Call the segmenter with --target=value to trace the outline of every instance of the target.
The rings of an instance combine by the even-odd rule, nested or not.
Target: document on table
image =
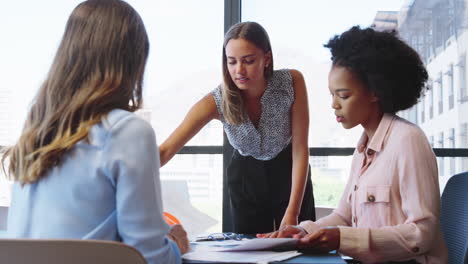
[[[226,262],[229,263],[259,263],[266,262],[281,261],[300,255],[301,253],[294,251],[277,252],[273,251],[253,251],[233,252],[211,251],[213,252],[201,251],[193,251],[195,252],[190,252],[183,255],[183,258],[187,260],[204,261],[210,261],[220,263]]]
[[[228,243],[229,245],[222,246],[223,242],[218,243],[215,245],[204,245],[203,242],[196,243],[195,250],[184,255],[183,258],[188,260],[220,262],[241,263],[250,263],[280,261],[285,260],[300,255],[299,251],[292,250],[297,242],[297,239],[287,238],[272,239],[258,238],[253,239],[237,241],[235,244]],[[291,250],[279,252],[270,250]]]
[[[217,251],[229,251],[233,252],[240,251],[247,251],[270,250],[290,250],[294,249],[299,239],[289,238],[253,238],[255,239],[246,240],[245,242],[233,247],[225,248]]]

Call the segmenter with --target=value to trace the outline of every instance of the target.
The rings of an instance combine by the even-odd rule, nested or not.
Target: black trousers
[[[270,232],[279,227],[288,205],[291,191],[292,179],[292,149],[291,144],[272,160],[264,161],[258,160],[250,156],[241,156],[238,151],[234,150],[230,163],[227,168],[227,189],[229,199],[225,199],[223,202],[223,208],[230,208],[228,217],[232,219],[232,232],[246,234],[252,234]],[[299,221],[308,220],[315,220],[315,209],[312,186],[309,167],[309,172],[306,184],[304,196],[299,217]]]

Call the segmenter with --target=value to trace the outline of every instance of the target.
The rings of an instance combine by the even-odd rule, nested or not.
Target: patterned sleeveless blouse
[[[245,123],[238,125],[233,125],[226,122],[223,115],[221,105],[222,100],[221,93],[222,90],[221,85],[214,89],[212,93],[216,103],[219,115],[228,139],[232,146],[239,151],[242,156],[251,156],[259,160],[270,160],[277,156],[291,141],[291,107],[294,101],[294,89],[291,75],[288,69],[275,70],[269,80],[265,91],[261,98],[261,114],[257,129],[249,119]]]

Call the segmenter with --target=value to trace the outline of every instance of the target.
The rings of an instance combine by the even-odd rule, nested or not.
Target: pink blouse
[[[373,138],[368,143],[368,137],[364,132],[353,155],[350,177],[338,206],[331,214],[315,222],[309,221],[301,222],[301,226],[311,233],[322,227],[329,226],[339,226],[340,232],[340,245],[339,252],[367,263],[375,263],[389,261],[401,261],[414,259],[419,263],[447,263],[447,250],[441,233],[439,220],[440,208],[440,196],[436,158],[424,133],[419,127],[403,119],[391,114],[384,114]]]

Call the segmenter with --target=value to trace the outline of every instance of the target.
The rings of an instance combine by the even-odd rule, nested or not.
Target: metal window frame
[[[230,208],[224,208],[224,201],[229,199],[228,194],[228,189],[226,184],[224,184],[227,180],[226,170],[233,152],[233,148],[230,144],[223,130],[223,146],[203,147],[194,147],[207,152],[214,151],[218,152],[213,154],[223,154],[223,191],[222,226],[222,231],[224,232],[232,230],[232,220],[229,213]],[[224,0],[224,35],[231,26],[241,21],[241,4],[242,0]],[[191,148],[187,146],[182,149]]]
[[[355,148],[351,147],[310,147],[309,150],[310,156],[352,156],[354,152]],[[192,155],[199,154],[226,154],[225,146],[216,146],[186,146],[181,149],[177,154],[188,154]],[[438,157],[468,157],[468,148],[433,148],[434,153]],[[222,161],[226,162],[226,156]],[[228,152],[228,157],[228,162],[229,160],[230,156]],[[226,170],[225,169],[224,164],[222,169]],[[232,147],[228,143],[228,144],[231,149]]]

